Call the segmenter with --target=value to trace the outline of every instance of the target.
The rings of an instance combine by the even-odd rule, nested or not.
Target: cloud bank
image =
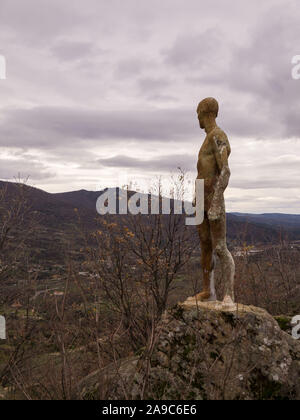
[[[203,0],[171,0],[144,2],[137,0],[85,0],[51,0],[2,0],[0,7],[0,53],[7,58],[7,80],[0,80],[0,179],[11,179],[19,173],[30,176],[35,185],[52,192],[76,189],[97,189],[116,183],[121,172],[136,180],[151,182],[157,174],[165,176],[179,166],[195,173],[198,152],[204,137],[198,126],[195,110],[199,101],[207,96],[215,96],[220,102],[219,125],[227,132],[233,151],[231,158],[232,177],[227,196],[229,210],[254,212],[277,211],[299,213],[300,185],[299,161],[300,105],[300,82],[291,78],[292,56],[300,54],[298,42],[300,37],[299,10],[296,0],[273,0],[245,2],[213,0],[208,3]]]

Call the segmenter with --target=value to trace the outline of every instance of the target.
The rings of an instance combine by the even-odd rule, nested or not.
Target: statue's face
[[[198,113],[198,117],[200,128],[203,129],[205,128],[204,123],[204,113],[200,110],[202,109],[198,110],[197,115]]]

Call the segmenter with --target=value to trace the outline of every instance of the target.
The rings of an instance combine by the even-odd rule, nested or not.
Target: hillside
[[[249,309],[244,315],[239,313],[210,312],[217,326],[203,316],[207,311],[200,312],[200,320],[196,319],[193,308],[182,311],[184,319],[173,319],[172,306],[201,291],[202,282],[199,241],[196,228],[183,226],[185,216],[170,217],[166,215],[159,218],[119,216],[105,217],[97,216],[95,204],[100,192],[82,190],[58,194],[51,194],[41,190],[20,184],[1,182],[0,187],[0,246],[3,242],[0,261],[0,312],[7,319],[9,344],[0,343],[0,398],[17,399],[27,394],[37,399],[115,398],[119,383],[109,380],[119,378],[125,370],[125,378],[132,378],[145,390],[148,397],[164,398],[177,397],[177,383],[182,392],[179,397],[224,398],[224,378],[228,378],[230,385],[226,389],[226,398],[267,399],[292,397],[299,391],[292,375],[299,359],[298,351],[291,338],[281,332],[273,319],[260,311]],[[239,303],[265,309],[278,320],[282,329],[290,333],[291,318],[299,312],[300,293],[299,280],[299,246],[278,240],[282,234],[290,236],[298,232],[290,224],[288,215],[282,215],[282,224],[264,223],[249,219],[252,215],[228,214],[228,243],[234,254],[236,266],[235,295]],[[152,367],[149,371],[150,388],[144,388],[133,367],[143,368],[143,356],[151,354]],[[223,298],[224,286],[218,260],[216,266],[216,286],[219,300]],[[203,346],[208,349],[204,362],[215,375],[206,377],[205,366],[197,361]],[[166,341],[163,318],[167,320],[171,353],[162,354],[162,347]],[[233,352],[239,363],[238,370],[228,370]],[[194,325],[200,325],[205,337],[193,335]],[[21,389],[14,380],[20,371],[24,385]],[[195,381],[190,381],[190,366],[194,366],[196,360]],[[105,386],[98,387],[100,374],[104,373]],[[266,331],[268,340],[273,337],[276,345],[265,343]],[[136,390],[126,386],[127,392],[134,397]],[[221,388],[219,380],[223,381],[223,394],[217,394]],[[153,342],[158,345],[148,350],[148,344]],[[73,370],[64,370],[64,362]],[[120,369],[115,376],[116,361]],[[180,357],[173,357],[172,348]],[[232,336],[237,337],[232,348]],[[199,342],[197,349],[192,343]],[[8,225],[8,234],[3,236]]]
[[[96,205],[97,199],[104,191],[90,191],[84,190],[62,193],[49,193],[42,190],[29,186],[24,186],[24,195],[30,204],[32,210],[36,215],[39,222],[39,226],[48,232],[54,230],[67,234],[74,233],[74,227],[78,225],[79,217],[83,226],[88,229],[93,229],[96,225],[95,219],[97,218]],[[228,242],[237,243],[245,242],[253,244],[277,242],[280,237],[287,237],[292,240],[296,240],[300,239],[300,215],[274,214],[266,214],[258,215],[238,213],[229,213],[227,216],[228,230]],[[6,197],[6,204],[9,205],[9,203],[18,193],[19,184],[0,181],[0,189],[6,188],[7,192]],[[122,222],[126,216],[120,216],[120,222]]]
[[[231,213],[231,214],[255,223],[285,228],[296,229],[300,229],[300,215],[290,214],[273,213],[259,214],[237,213]]]

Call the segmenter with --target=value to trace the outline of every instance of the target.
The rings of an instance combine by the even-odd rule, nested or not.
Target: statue
[[[230,176],[230,170],[228,164],[228,159],[231,152],[230,144],[226,135],[216,124],[219,108],[218,102],[213,98],[206,98],[198,105],[197,112],[200,128],[205,130],[206,136],[199,153],[197,168],[198,174],[197,179],[204,179],[204,220],[202,224],[197,226],[200,239],[202,253],[201,260],[203,272],[203,291],[194,297],[200,301],[207,301],[216,300],[216,296],[214,280],[215,254],[217,255],[221,263],[222,277],[225,288],[224,304],[232,305],[234,301],[234,286],[235,264],[232,256],[227,247],[226,240],[226,216],[224,198],[224,192],[228,185]]]

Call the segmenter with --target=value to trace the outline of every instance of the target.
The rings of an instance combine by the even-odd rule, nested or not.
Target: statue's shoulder
[[[209,135],[211,141],[213,141],[217,146],[219,148],[223,146],[226,146],[228,152],[228,156],[231,152],[231,149],[230,144],[228,138],[226,134],[220,127],[217,127],[211,131]]]
[[[228,138],[226,134],[220,127],[217,127],[213,129],[209,135],[211,139],[216,140],[223,140],[228,141]]]

